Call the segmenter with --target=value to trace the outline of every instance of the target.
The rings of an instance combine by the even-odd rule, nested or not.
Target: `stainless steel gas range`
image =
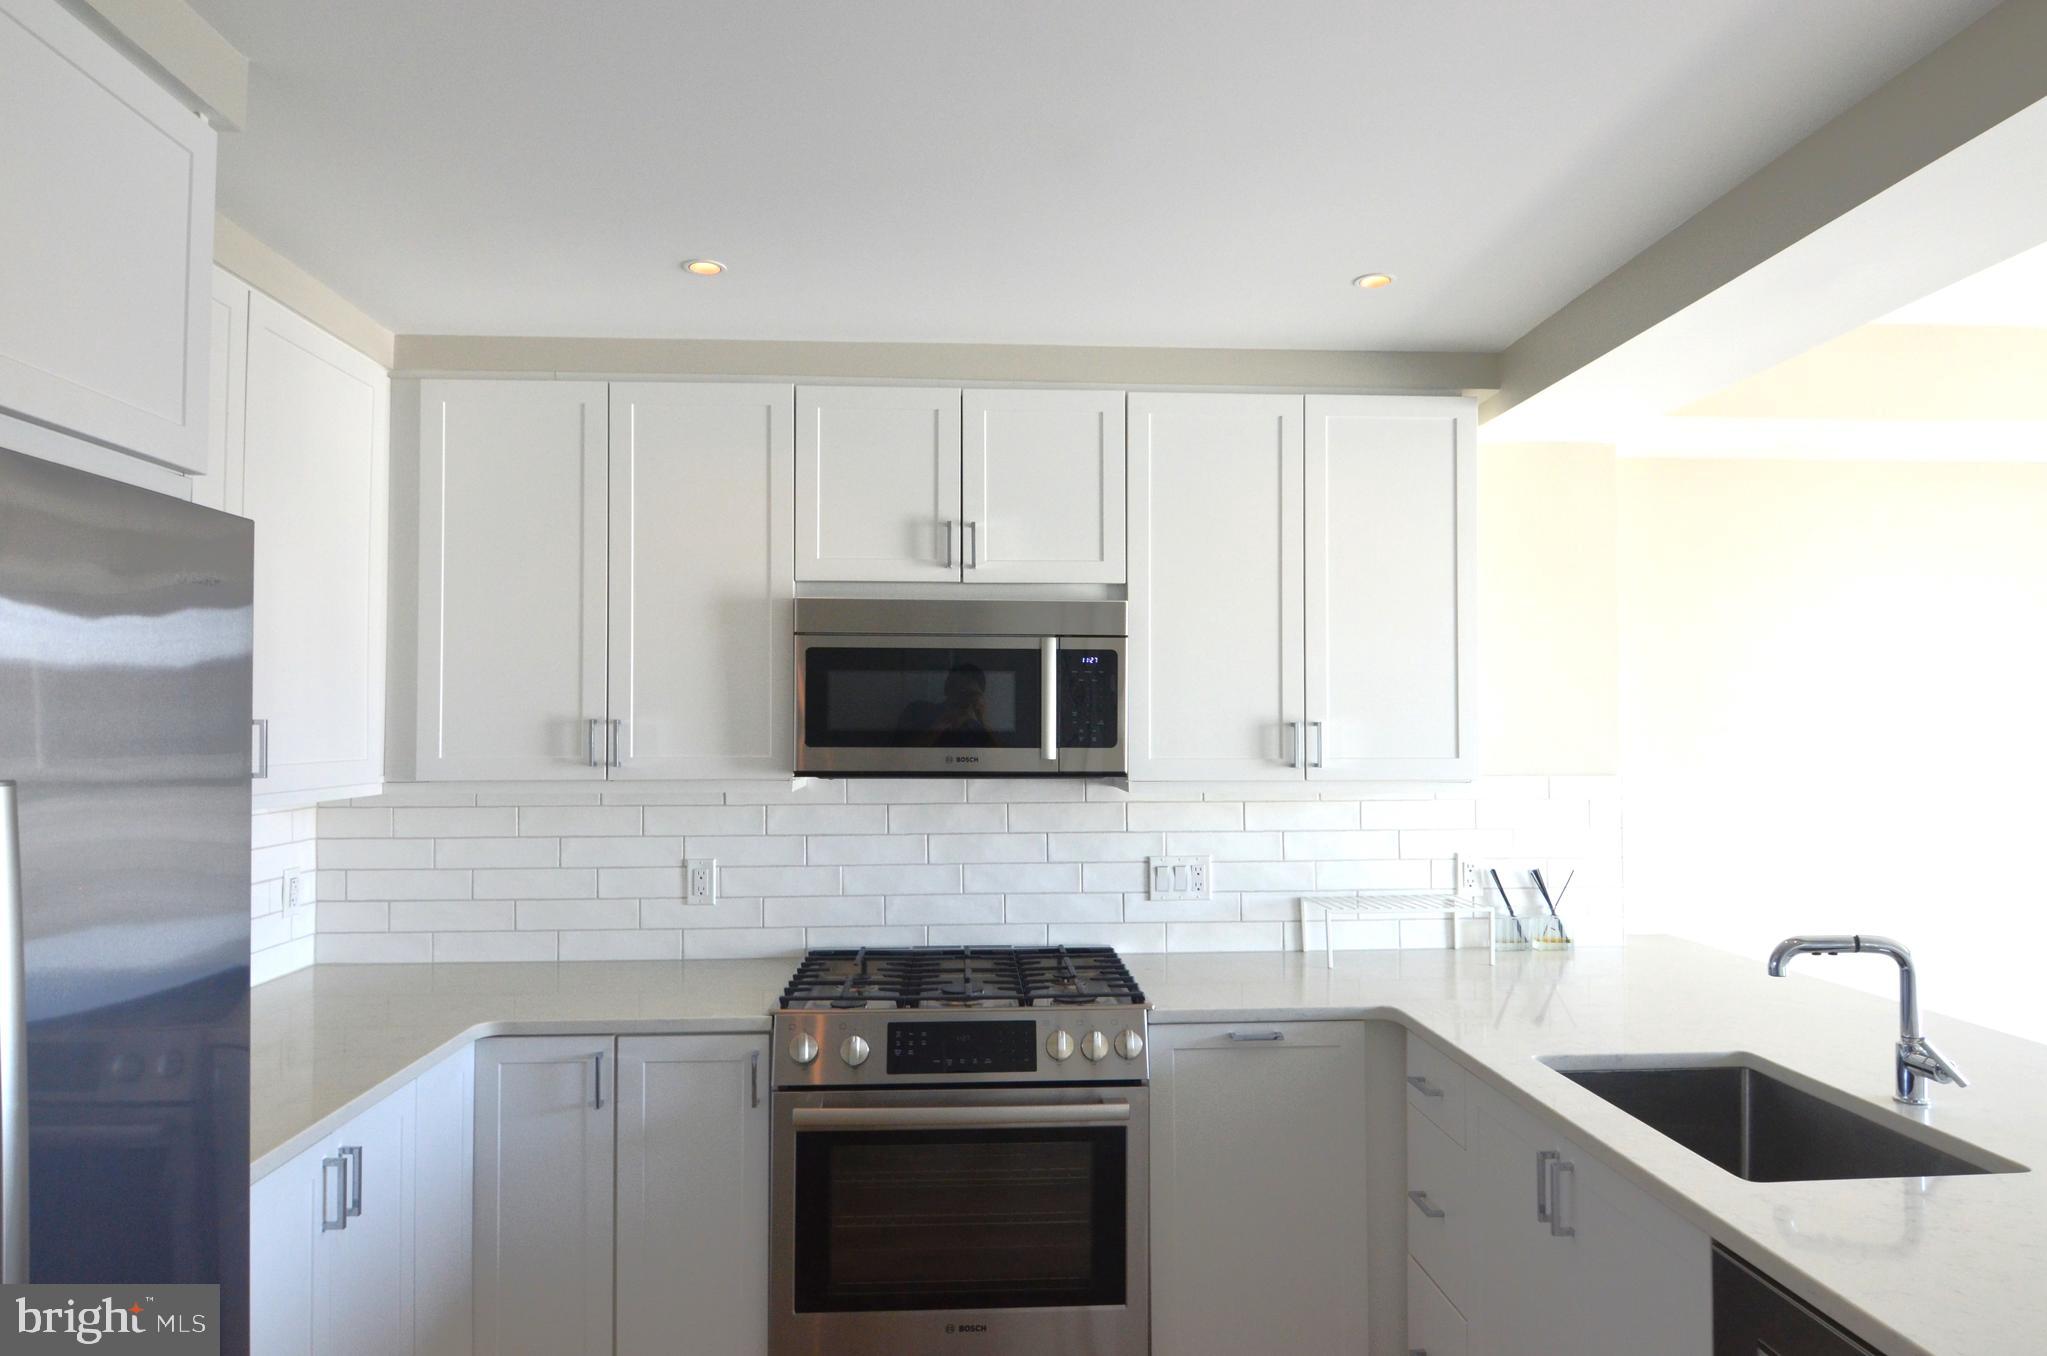
[[[928,1354],[1142,1356],[1148,1351],[1148,1003],[1113,949],[1050,947],[813,951],[787,986],[774,1024],[774,1277],[771,1351],[777,1356],[924,1356]]]

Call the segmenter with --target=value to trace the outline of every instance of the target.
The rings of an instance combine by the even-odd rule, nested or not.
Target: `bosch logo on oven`
[[[947,754],[944,761],[949,764],[974,764],[982,761],[978,755],[961,755]]]
[[[988,1326],[984,1323],[946,1323],[945,1332],[949,1335],[979,1334],[988,1332]]]

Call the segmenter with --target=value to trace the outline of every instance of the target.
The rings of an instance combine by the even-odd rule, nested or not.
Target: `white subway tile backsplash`
[[[269,976],[313,956],[322,962],[538,959],[575,960],[794,955],[806,945],[1063,942],[1149,950],[1269,949],[1323,940],[1320,917],[1303,926],[1299,897],[1313,892],[1450,889],[1457,855],[1500,863],[1518,893],[1528,865],[1586,873],[1573,897],[1580,936],[1619,936],[1619,888],[1587,885],[1620,880],[1620,786],[1615,778],[1532,776],[1454,783],[1152,783],[1130,791],[1054,779],[924,779],[577,786],[398,786],[371,800],[253,817],[251,861],[254,973]],[[1150,901],[1144,859],[1164,853],[1205,855],[1213,861],[1213,899]],[[1401,946],[1402,924],[1339,919],[1337,946]],[[684,858],[717,861],[719,900],[708,906],[682,902]],[[281,901],[285,870],[304,871],[306,905],[287,914]],[[1440,945],[1439,927],[1407,925],[1406,945]]]

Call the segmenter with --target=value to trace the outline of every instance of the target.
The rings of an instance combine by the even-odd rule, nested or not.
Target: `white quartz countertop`
[[[1551,1055],[1750,1054],[1849,1095],[1880,1116],[1913,1120],[2030,1168],[2047,1168],[2047,1047],[1930,1014],[1929,1034],[1973,1079],[1969,1089],[1936,1087],[1930,1111],[1905,1111],[1889,1101],[1896,1004],[1808,976],[1768,979],[1761,962],[1666,938],[1637,938],[1624,948],[1504,955],[1490,967],[1481,953],[1423,950],[1338,953],[1332,971],[1319,953],[1181,954],[1126,956],[1161,1022],[1366,1018],[1396,1021],[1457,1055],[1467,1067],[1533,1111],[1558,1118],[1572,1137],[1890,1356],[2039,1356],[2047,1351],[2047,1172],[1807,1183],[1748,1183],[1720,1170],[1537,1061]],[[725,1032],[766,1030],[789,960],[418,966],[313,966],[253,991],[252,1176],[263,1175],[441,1057],[484,1035],[595,1032]]]

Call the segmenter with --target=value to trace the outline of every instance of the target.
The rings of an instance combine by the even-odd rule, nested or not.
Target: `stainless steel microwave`
[[[799,775],[1046,775],[1116,778],[1128,775],[1125,718],[1127,605],[1120,601],[831,599],[798,599],[795,624],[796,770]]]

